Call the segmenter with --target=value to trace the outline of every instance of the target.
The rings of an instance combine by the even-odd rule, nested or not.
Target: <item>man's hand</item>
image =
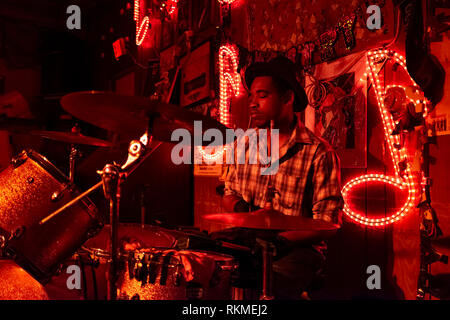
[[[240,197],[239,196],[231,195],[225,195],[222,200],[222,204],[227,212],[249,212],[250,210],[250,205]]]

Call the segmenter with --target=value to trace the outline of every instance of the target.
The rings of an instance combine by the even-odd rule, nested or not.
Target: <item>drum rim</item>
[[[54,165],[44,156],[36,151],[32,149],[27,149],[22,152],[25,152],[26,156],[38,163],[40,166],[50,174],[58,181],[65,184],[69,183],[69,178],[60,170]]]
[[[183,251],[205,253],[210,255],[212,257],[218,257],[227,258],[222,260],[218,260],[214,259],[217,264],[224,265],[233,265],[237,263],[236,258],[230,255],[212,251],[204,250],[181,249],[162,247],[151,247],[147,248],[152,250],[149,252],[139,252],[139,250],[127,250],[119,252],[119,257],[124,258],[127,260],[130,258],[140,254],[144,255],[147,254],[153,254],[161,252],[170,251],[176,251],[174,252]],[[111,260],[111,253],[107,250],[102,249],[98,248],[89,247],[82,245],[78,251],[82,251],[83,253],[91,255],[95,258],[103,258],[107,260]],[[179,259],[175,255],[174,258]],[[154,263],[158,264],[157,262]]]

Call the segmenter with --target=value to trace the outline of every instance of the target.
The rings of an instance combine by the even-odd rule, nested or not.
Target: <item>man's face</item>
[[[272,77],[268,76],[255,77],[252,83],[249,93],[249,114],[252,119],[252,126],[257,127],[264,127],[270,125],[270,120],[278,120],[282,114],[283,106],[282,98],[279,93],[273,82]]]

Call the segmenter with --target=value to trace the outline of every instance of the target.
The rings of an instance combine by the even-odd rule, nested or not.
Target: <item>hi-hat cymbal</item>
[[[322,220],[309,218],[285,215],[278,211],[274,210],[269,210],[261,209],[247,213],[230,213],[208,214],[202,217],[206,223],[213,223],[215,227],[219,226],[223,229],[235,227],[264,230],[277,230],[284,231],[279,234],[291,241],[296,242],[314,241],[323,240],[335,234],[339,227],[338,225]]]
[[[138,137],[144,133],[147,128],[150,117],[152,120],[151,134],[159,141],[171,142],[172,132],[177,129],[182,128],[186,129],[191,133],[191,137],[194,137],[194,121],[201,121],[202,128],[201,135],[205,130],[213,128],[220,130],[225,138],[226,134],[226,127],[214,119],[187,110],[180,107],[140,97],[121,95],[115,93],[95,91],[86,91],[65,95],[61,100],[62,107],[69,113],[77,118],[104,129],[119,133]]]
[[[100,139],[82,135],[77,133],[50,131],[33,130],[26,133],[28,134],[39,136],[48,139],[63,142],[74,144],[79,144],[95,146],[102,147],[109,147],[113,146],[113,143]]]

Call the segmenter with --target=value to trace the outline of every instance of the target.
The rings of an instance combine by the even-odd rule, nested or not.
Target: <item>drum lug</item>
[[[176,270],[173,276],[174,278],[174,285],[177,287],[181,285],[181,281],[182,273],[180,271],[180,267],[181,266],[177,265]]]
[[[7,241],[5,237],[6,236],[0,235],[0,250],[4,249],[6,246]]]
[[[19,227],[15,229],[15,231],[11,233],[12,235],[11,239],[18,239],[22,236],[25,231],[25,226],[19,226]]]
[[[20,154],[15,157],[12,158],[11,163],[15,169],[21,165],[26,161],[27,157],[27,153],[24,151],[23,150]]]
[[[51,200],[52,202],[56,202],[60,200],[63,197],[64,193],[63,191],[57,191],[53,192],[51,196]]]

